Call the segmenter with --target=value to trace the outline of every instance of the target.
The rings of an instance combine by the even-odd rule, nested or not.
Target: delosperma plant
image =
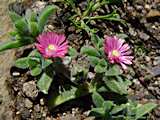
[[[59,72],[66,77],[66,73],[63,72],[63,61],[64,57],[70,58],[70,61],[75,60],[77,55],[85,56],[88,61],[88,68],[82,68],[82,70],[78,69],[76,74],[75,69],[69,71],[74,71],[76,75],[68,75],[66,80],[70,81],[63,85],[63,91],[59,89],[55,89],[54,94],[48,101],[51,108],[53,108],[67,101],[81,97],[87,95],[91,95],[95,107],[91,109],[90,115],[93,115],[101,120],[115,120],[119,119],[126,120],[136,120],[143,117],[143,116],[157,106],[151,102],[144,105],[137,104],[127,99],[127,93],[128,87],[132,84],[131,80],[128,80],[122,72],[127,69],[128,65],[132,64],[133,58],[132,51],[129,45],[125,41],[125,40],[116,36],[112,36],[106,35],[102,38],[96,34],[97,30],[93,28],[91,29],[88,24],[90,20],[97,19],[125,22],[119,18],[118,19],[118,14],[114,12],[108,15],[100,16],[88,16],[94,11],[102,6],[106,4],[115,3],[115,1],[109,0],[97,0],[95,5],[95,0],[88,0],[88,4],[86,10],[81,13],[75,8],[75,1],[66,0],[67,5],[71,5],[75,11],[75,15],[73,17],[69,18],[74,25],[81,29],[86,31],[89,37],[91,44],[90,46],[86,45],[81,47],[80,53],[75,49],[70,46],[66,38],[65,34],[44,31],[44,27],[50,15],[56,13],[57,6],[47,6],[38,17],[35,13],[31,11],[24,16],[20,16],[12,11],[10,14],[11,18],[15,26],[15,31],[11,33],[13,40],[4,44],[0,46],[0,51],[9,49],[22,47],[29,44],[33,44],[35,46],[33,50],[25,57],[17,59],[15,64],[18,68],[25,69],[29,69],[31,75],[38,79],[37,84],[39,90],[45,94],[48,94],[52,82],[56,82],[53,79],[55,74]],[[78,72],[85,73],[84,81],[80,84],[72,81],[72,76],[75,79],[79,79],[82,74],[78,74]],[[113,100],[108,100],[102,97],[106,94],[108,95],[113,93],[120,98]],[[94,77],[88,78],[86,74],[88,74],[90,70],[91,67],[95,75]],[[77,16],[80,16],[80,20],[76,20]],[[65,90],[66,85],[70,89]],[[121,102],[124,98],[126,102]],[[75,63],[73,67],[77,67]],[[100,94],[103,93],[103,96]]]

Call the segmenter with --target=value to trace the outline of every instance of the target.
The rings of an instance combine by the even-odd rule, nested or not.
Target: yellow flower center
[[[51,50],[52,51],[56,49],[54,45],[53,44],[49,44],[48,46],[48,50]]]
[[[118,51],[117,50],[113,50],[112,53],[113,56],[118,57],[120,55]]]

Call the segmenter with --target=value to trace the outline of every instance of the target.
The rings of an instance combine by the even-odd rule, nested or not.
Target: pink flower
[[[41,34],[37,37],[38,43],[36,43],[36,47],[42,55],[46,58],[64,57],[68,50],[68,42],[63,34],[59,34],[52,32],[46,32],[48,33],[43,33]]]
[[[112,63],[117,63],[121,65],[123,69],[125,69],[128,67],[124,64],[128,64],[128,65],[132,64],[132,59],[135,57],[131,56],[130,57],[131,52],[130,47],[128,44],[124,43],[125,41],[116,37],[117,36],[112,37],[108,37],[108,35],[105,39],[105,53],[107,54],[109,62]]]

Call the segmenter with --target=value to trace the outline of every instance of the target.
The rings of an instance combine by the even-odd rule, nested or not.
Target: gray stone
[[[22,112],[21,110],[21,115],[22,119],[26,119],[25,120],[29,118],[30,118],[30,111],[26,108],[24,108]]]
[[[38,89],[37,89],[35,81],[30,81],[23,84],[23,91],[26,96],[31,98],[34,99],[38,96]]]
[[[15,76],[20,76],[20,73],[18,72],[13,72],[12,75]]]
[[[28,99],[26,97],[25,102],[25,107],[29,109],[33,107],[33,103]]]
[[[34,106],[34,110],[37,112],[41,111],[40,110],[40,108],[39,104],[38,104]]]
[[[48,3],[41,1],[36,1],[36,3],[35,1],[31,7],[34,12],[39,13],[41,12],[46,5]]]
[[[144,40],[148,40],[150,37],[150,36],[143,32],[139,32],[139,37]]]
[[[88,76],[89,79],[93,79],[95,76],[95,74],[91,72],[88,72],[87,78]]]
[[[135,32],[133,28],[129,28],[129,32],[132,36],[136,36],[137,35],[136,30]]]
[[[43,105],[44,105],[44,99],[42,97],[40,100],[40,104]]]

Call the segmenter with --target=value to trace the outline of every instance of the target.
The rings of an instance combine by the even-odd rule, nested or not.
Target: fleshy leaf
[[[25,69],[29,67],[28,61],[28,57],[23,57],[25,58],[20,58],[16,60],[15,65],[17,67],[23,69]]]
[[[99,93],[95,92],[92,94],[92,99],[94,104],[95,104],[96,107],[103,107],[104,98],[103,100],[103,98]]]
[[[93,67],[97,65],[99,63],[100,59],[98,57],[92,56],[90,56],[88,57],[90,62]]]
[[[104,108],[100,107],[102,108],[92,108],[90,114],[91,116],[95,116],[96,118],[103,117],[105,115],[105,111]]]
[[[53,78],[53,77],[48,75],[45,73],[43,73],[41,77],[37,83],[37,85],[40,90],[41,91],[45,94],[48,94],[48,91],[52,82]]]
[[[136,120],[140,118],[144,115],[148,113],[152,110],[157,107],[157,104],[153,103],[148,103],[143,105],[142,105],[138,107],[137,106],[136,116]]]
[[[127,94],[127,90],[125,86],[124,88],[125,84],[126,83],[115,81],[117,80],[109,80],[105,81],[106,86],[112,91],[121,95],[126,94]]]
[[[101,48],[103,45],[103,39],[102,39],[97,35],[92,33],[91,36],[91,40],[94,45],[98,48]]]
[[[93,47],[89,46],[85,46],[81,48],[81,53],[84,54],[88,55],[89,56],[93,56],[97,57],[100,56],[99,52]]]
[[[26,18],[28,22],[36,22],[37,21],[37,17],[36,13],[31,10],[32,9],[27,9],[25,15]]]
[[[38,24],[35,22],[29,22],[29,32],[33,35],[31,36],[36,37],[38,35],[39,31]]]
[[[46,59],[42,58],[42,69],[44,69],[48,67],[49,65],[53,63],[53,61],[49,59]]]
[[[62,91],[59,93],[54,93],[52,97],[49,101],[49,106],[52,108],[57,106],[63,103],[76,98],[80,96],[76,96],[76,94],[77,88],[73,87],[69,90],[66,90],[62,92]]]
[[[57,7],[58,6],[53,5],[49,5],[51,6],[48,6],[45,8],[44,9],[40,15],[38,20],[38,24],[40,32],[42,32],[45,25],[50,15],[54,13],[56,11]]]
[[[116,76],[121,74],[120,69],[118,66],[115,65],[110,68],[109,69],[109,70],[105,72],[105,76]]]
[[[10,17],[13,23],[14,22],[15,23],[17,21],[21,19],[22,19],[22,17],[16,13],[14,12],[9,12]]]
[[[24,34],[28,33],[28,26],[26,21],[23,17],[22,19],[18,20],[15,22],[15,26],[20,34]]]
[[[33,76],[37,76],[41,74],[42,70],[41,66],[39,65],[36,66],[31,68],[31,75]]]
[[[0,52],[6,50],[14,48],[18,48],[23,46],[27,44],[25,43],[21,43],[23,42],[17,40],[15,41],[9,41],[5,43],[1,44],[0,45]]]
[[[119,106],[118,105],[113,107],[112,112],[111,110],[111,114],[116,114],[121,111],[125,109],[127,106],[126,104],[123,104]]]
[[[34,57],[28,57],[28,61],[29,67],[34,68],[32,67],[36,67],[39,63],[40,66],[40,58]]]
[[[96,64],[94,71],[97,73],[101,73],[105,72],[105,67],[104,67],[99,64],[97,66]]]
[[[77,52],[75,48],[69,47],[69,51],[68,54],[72,57],[76,57],[78,53]]]

